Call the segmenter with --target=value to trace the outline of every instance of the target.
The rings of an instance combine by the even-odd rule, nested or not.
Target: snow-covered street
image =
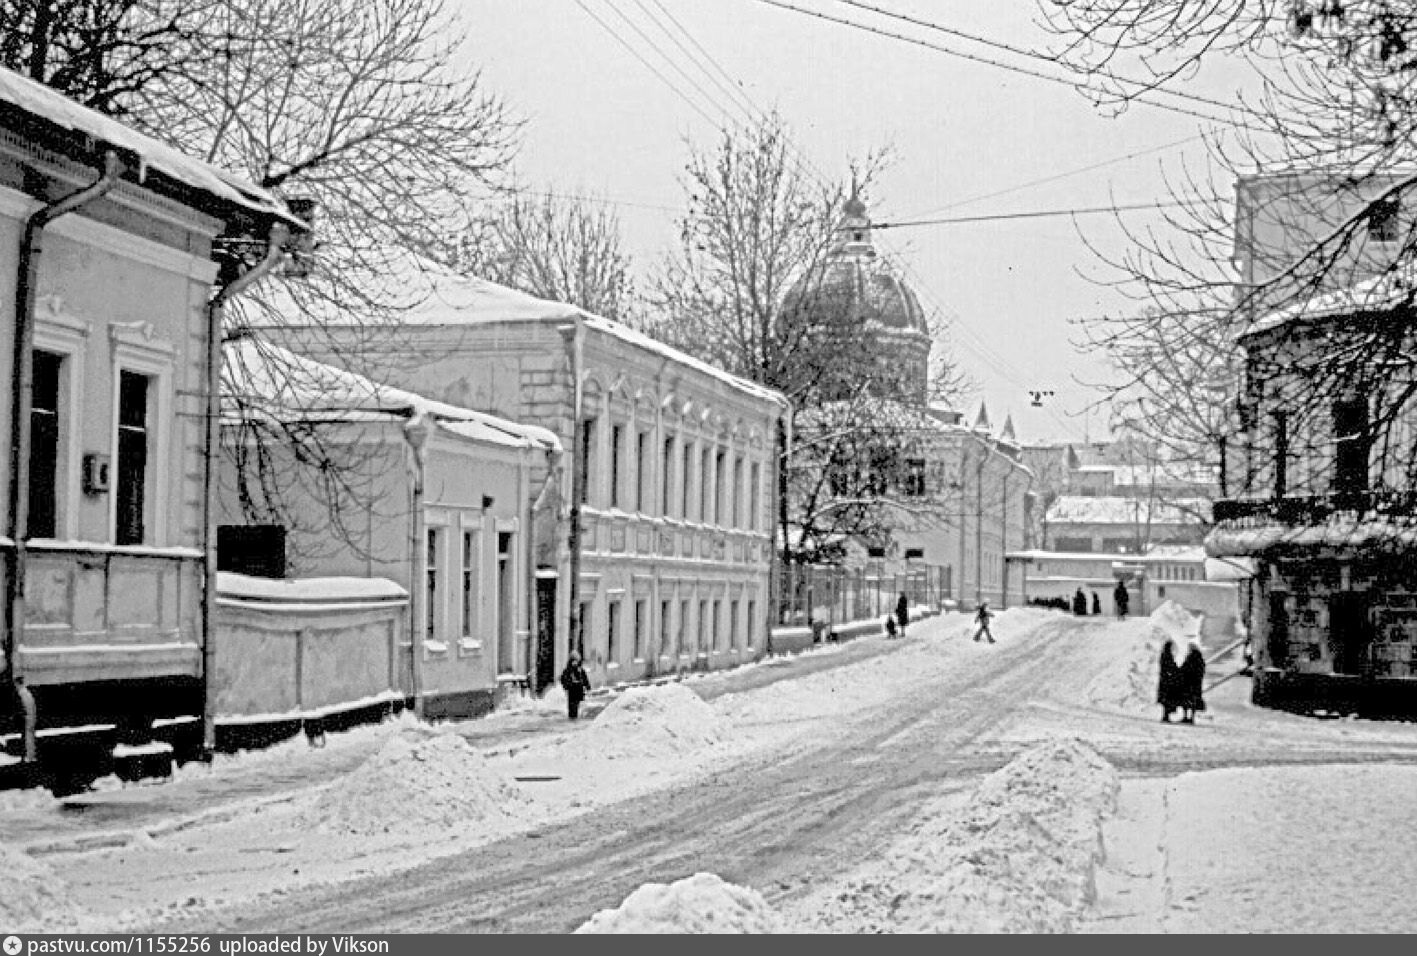
[[[1417,925],[1405,903],[1417,842],[1398,817],[1417,777],[1417,727],[1408,724],[1317,720],[1253,708],[1233,657],[1211,663],[1207,709],[1196,726],[1163,725],[1153,701],[1156,652],[1163,637],[1196,629],[1173,605],[1150,619],[1116,621],[1013,609],[995,620],[996,646],[969,641],[969,620],[952,614],[915,624],[904,641],[874,637],[724,673],[621,693],[589,720],[568,724],[553,697],[474,722],[426,727],[402,720],[331,736],[322,750],[298,741],[181,770],[164,786],[107,787],[63,802],[35,793],[4,794],[0,850],[5,856],[0,921],[51,928],[208,931],[536,931],[676,929],[684,931],[1412,931]]]

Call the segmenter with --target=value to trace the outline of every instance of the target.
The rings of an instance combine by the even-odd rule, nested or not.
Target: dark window
[[[684,442],[683,449],[680,478],[681,484],[681,506],[679,516],[686,520],[690,518],[690,510],[691,490],[690,475],[693,456],[693,449],[691,444]]]
[[[924,558],[924,548],[906,548],[904,555],[907,560]]]
[[[1334,489],[1339,492],[1360,492],[1366,490],[1368,485],[1368,408],[1365,400],[1335,402],[1333,408],[1333,422],[1335,442]]]
[[[729,611],[729,643],[730,649],[737,649],[739,646],[739,602],[735,599],[730,602]]]
[[[649,494],[648,483],[651,473],[648,457],[649,453],[649,434],[645,432],[638,432],[636,436],[636,454],[635,458],[636,480],[635,510],[640,513],[647,513],[646,505]]]
[[[30,452],[28,537],[55,537],[57,519],[60,375],[62,359],[59,355],[38,350],[33,352],[33,393],[31,417],[31,443]]]
[[[116,509],[116,526],[115,543],[122,545],[140,544],[144,542],[148,447],[148,402],[150,378],[123,370],[120,374],[118,429]]]
[[[439,570],[439,531],[435,529],[427,529],[426,552],[426,607],[425,630],[426,639],[433,640],[436,636],[437,603],[439,594],[438,578]]]
[[[462,637],[471,639],[474,634],[474,625],[476,617],[475,589],[476,577],[476,535],[472,532],[464,532],[462,536]]]
[[[1398,239],[1398,222],[1400,206],[1398,199],[1394,197],[1376,201],[1370,205],[1368,212],[1368,235],[1370,240],[1377,242],[1392,242]]]
[[[760,465],[754,462],[750,469],[749,508],[748,527],[753,530],[757,530],[760,519],[759,513],[760,507]]]
[[[619,508],[623,502],[622,484],[624,451],[623,447],[624,435],[624,426],[615,423],[611,428],[610,506]]]
[[[607,663],[613,663],[618,660],[620,616],[621,601],[611,600],[608,604],[607,643]]]
[[[590,487],[592,476],[590,463],[593,459],[592,452],[595,436],[594,419],[584,419],[581,424],[581,430],[579,454],[579,461],[575,464],[581,476],[580,497],[580,504],[587,504],[590,499]]]
[[[725,452],[720,450],[715,454],[714,469],[714,487],[712,524],[721,524],[728,507],[729,491],[725,482]]]
[[[702,523],[708,523],[712,514],[710,500],[713,452],[711,448],[703,448],[700,465],[700,489],[699,508],[697,518]]]
[[[671,481],[672,475],[673,452],[674,438],[665,438],[663,446],[661,484],[661,513],[666,517],[670,515],[672,507],[672,501],[671,497],[672,485]]]
[[[645,655],[645,640],[647,632],[647,602],[643,600],[636,600],[634,607],[634,635],[633,658],[642,659]]]
[[[924,460],[911,458],[905,461],[902,490],[905,495],[918,497],[926,494],[926,464]]]
[[[671,629],[672,607],[671,601],[663,600],[660,604],[660,644],[656,654],[665,655],[672,655],[675,651]]]
[[[868,557],[875,558],[884,558],[886,554],[886,549],[882,546],[871,546],[867,548],[868,553]]]
[[[755,640],[756,602],[750,599],[747,604],[746,642],[749,649],[753,648]]]
[[[270,524],[245,526],[223,525],[218,527],[217,546],[218,570],[253,576],[279,579],[286,577],[286,530],[283,526]]]

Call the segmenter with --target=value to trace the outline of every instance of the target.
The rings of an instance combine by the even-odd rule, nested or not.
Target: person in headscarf
[[[1194,723],[1196,713],[1207,709],[1203,697],[1203,683],[1206,666],[1198,638],[1192,638],[1189,643],[1188,653],[1179,668],[1181,690],[1179,704],[1182,711],[1181,721],[1185,723]]]
[[[1095,616],[1097,615],[1101,615],[1102,610],[1099,596],[1096,591],[1091,591],[1091,614]]]
[[[1088,612],[1088,606],[1086,594],[1082,588],[1078,587],[1072,599],[1072,610],[1075,616],[1086,616]]]
[[[1180,668],[1175,658],[1175,642],[1167,638],[1160,653],[1157,701],[1162,709],[1162,722],[1171,722],[1171,715],[1179,707],[1180,693]]]
[[[560,677],[560,682],[566,694],[568,706],[568,715],[570,720],[577,720],[580,705],[590,688],[590,682],[581,662],[581,657],[578,652],[572,651],[567,664]]]
[[[906,594],[902,592],[899,596],[895,610],[899,635],[903,638],[906,634],[907,627],[909,620],[909,602]]]
[[[1119,619],[1125,619],[1127,615],[1129,607],[1129,594],[1125,583],[1119,580],[1114,590],[1114,603],[1117,615]]]

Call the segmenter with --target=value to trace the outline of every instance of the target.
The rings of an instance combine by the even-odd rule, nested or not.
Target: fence
[[[786,566],[778,569],[778,603],[776,619],[777,626],[808,625],[815,621],[837,624],[886,616],[893,611],[900,595],[904,593],[911,604],[923,604],[939,610],[943,601],[952,597],[951,567],[930,565],[914,565],[903,571],[893,574],[869,568],[847,568],[823,566]]]

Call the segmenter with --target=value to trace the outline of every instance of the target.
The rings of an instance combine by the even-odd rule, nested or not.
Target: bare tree
[[[619,218],[606,206],[580,199],[562,199],[550,192],[540,195],[517,191],[492,214],[480,218],[453,254],[458,268],[484,278],[541,297],[576,305],[590,312],[622,321],[630,316],[633,293],[630,258],[623,250]]]
[[[1401,326],[1399,287],[1408,281],[1417,241],[1410,201],[1417,184],[1417,9],[1380,0],[1289,0],[1269,2],[1218,0],[1199,5],[1170,0],[1040,0],[1040,8],[1057,39],[1056,58],[1077,71],[1081,82],[1119,109],[1158,89],[1189,97],[1187,82],[1206,65],[1221,60],[1245,77],[1231,113],[1229,135],[1210,138],[1210,154],[1217,172],[1203,177],[1184,169],[1170,184],[1171,198],[1181,206],[1163,229],[1127,232],[1124,253],[1103,259],[1112,269],[1109,279],[1138,302],[1132,312],[1081,321],[1085,341],[1107,352],[1127,377],[1111,391],[1121,419],[1183,459],[1223,467],[1229,494],[1248,486],[1256,463],[1225,460],[1225,440],[1240,427],[1270,429],[1274,423],[1253,421],[1255,392],[1283,369],[1244,368],[1236,337],[1284,316],[1300,320],[1328,296],[1345,296],[1349,311],[1381,314]],[[1315,425],[1358,387],[1385,399],[1363,428],[1370,447],[1407,454],[1387,433],[1399,417],[1386,402],[1410,373],[1383,335],[1345,341],[1342,363],[1317,366],[1287,387],[1296,413],[1315,427],[1292,431],[1291,452],[1301,453],[1300,442],[1332,443],[1334,424]]]
[[[712,151],[692,147],[684,176],[689,209],[681,220],[681,247],[664,262],[651,291],[653,319],[648,331],[715,365],[784,393],[792,403],[794,448],[783,467],[780,545],[789,561],[837,560],[843,539],[885,540],[900,523],[899,511],[920,505],[898,501],[907,435],[932,397],[914,386],[926,381],[929,336],[918,334],[909,360],[890,340],[854,278],[838,268],[848,202],[868,187],[882,160],[875,155],[855,170],[854,189],[817,180],[801,165],[780,117],[769,115],[751,127],[725,129]],[[946,361],[936,384],[955,384]],[[913,412],[898,418],[882,410],[907,405]]]

